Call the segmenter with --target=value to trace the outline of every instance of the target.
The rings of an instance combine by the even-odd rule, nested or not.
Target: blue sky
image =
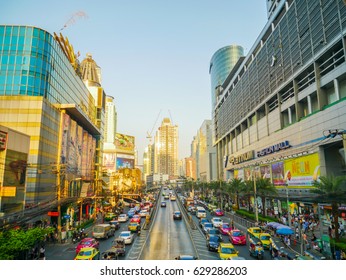
[[[146,136],[154,127],[153,136],[163,117],[172,117],[173,123],[179,125],[179,158],[190,156],[190,143],[205,119],[211,119],[211,103],[209,65],[211,57],[218,49],[231,44],[238,44],[244,47],[246,55],[251,48],[267,21],[266,0],[170,0],[61,0],[57,1],[35,0],[2,1],[0,12],[0,24],[16,24],[37,26],[51,33],[62,32],[63,36],[67,36],[75,51],[81,54],[80,60],[85,58],[86,53],[90,52],[97,63],[102,69],[102,85],[107,95],[114,96],[118,114],[118,132],[135,136],[140,162],[144,148],[148,143]],[[161,110],[160,118],[154,126],[157,116]]]

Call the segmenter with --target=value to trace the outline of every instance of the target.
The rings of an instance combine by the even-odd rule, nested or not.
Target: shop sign
[[[268,147],[259,151],[257,151],[257,157],[260,157],[268,155],[291,147],[288,140],[283,142],[279,143]]]
[[[3,131],[0,131],[0,150],[5,150],[7,145],[7,139],[8,133]]]
[[[232,157],[226,156],[226,159],[228,159],[227,164],[224,164],[227,166],[228,162],[229,163],[233,165],[237,164],[254,159],[254,152],[253,150],[246,153],[242,154],[238,156],[230,156]]]
[[[0,197],[15,197],[16,195],[16,187],[14,186],[2,186],[4,187],[0,187]]]
[[[55,211],[49,211],[48,214],[48,216],[50,216],[53,217],[51,216],[58,217],[59,215],[59,213]]]

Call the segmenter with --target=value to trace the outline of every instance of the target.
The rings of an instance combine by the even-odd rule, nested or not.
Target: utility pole
[[[287,183],[285,184],[286,188],[286,196],[287,204],[288,222],[288,226],[291,227],[291,218],[292,220],[291,216],[289,204],[289,200],[288,189],[288,185]]]
[[[57,167],[57,191],[58,209],[58,227],[57,225],[58,233],[58,242],[61,243],[61,234],[62,230],[61,225],[61,186],[60,169],[60,164],[58,164]]]

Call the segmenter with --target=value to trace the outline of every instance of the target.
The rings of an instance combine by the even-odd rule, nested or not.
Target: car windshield
[[[229,224],[224,224],[223,223],[222,228],[226,229],[229,228]]]
[[[218,229],[211,228],[210,230],[209,228],[209,234],[219,234],[220,233]]]
[[[212,242],[218,242],[219,241],[219,237],[217,236],[212,235],[211,237],[210,235],[209,241]]]
[[[79,244],[84,245],[92,245],[92,242],[90,241],[81,241],[81,243]]]
[[[121,232],[120,237],[129,237],[130,235],[130,233],[122,233]]]
[[[87,250],[89,251],[81,251],[77,254],[80,256],[91,256],[92,254],[92,250]]]
[[[265,236],[261,236],[260,239],[263,240],[269,240],[270,238],[270,236],[269,236],[263,235]]]
[[[180,212],[178,211],[175,212],[176,215],[180,215]]]
[[[221,219],[219,218],[214,218],[214,222],[221,222]]]
[[[243,235],[240,231],[236,231],[232,233],[232,235],[238,237],[243,236]]]
[[[204,227],[208,227],[212,228],[213,226],[213,224],[211,223],[204,223]]]
[[[228,254],[234,254],[235,253],[235,249],[233,248],[228,248],[222,247],[221,249],[221,253]]]
[[[253,232],[256,233],[260,233],[262,231],[259,229],[254,229]]]

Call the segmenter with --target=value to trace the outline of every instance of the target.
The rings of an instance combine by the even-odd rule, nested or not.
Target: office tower
[[[224,82],[231,71],[238,61],[240,57],[244,56],[244,51],[242,46],[236,45],[229,45],[231,46],[226,46],[216,51],[212,57],[210,63],[209,67],[209,71],[211,82],[211,94],[212,108],[214,108],[217,101],[219,91],[219,87],[221,87]]]
[[[154,169],[154,173],[161,174],[167,174],[171,177],[178,176],[178,126],[173,124],[169,118],[164,118],[161,124],[156,133],[155,138],[155,146]]]

